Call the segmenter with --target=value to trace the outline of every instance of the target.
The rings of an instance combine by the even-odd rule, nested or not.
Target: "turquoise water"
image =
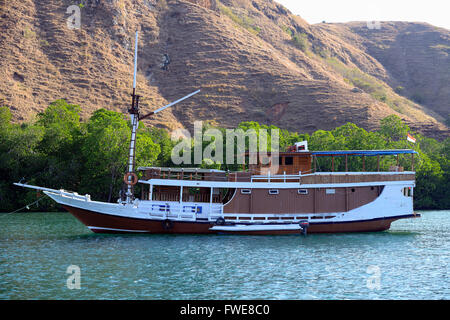
[[[30,213],[0,214],[0,299],[450,299],[449,263],[450,241],[450,211],[422,211],[422,218],[395,221],[389,231],[377,233],[336,234],[297,236],[169,235],[101,235],[92,233],[68,213]],[[66,271],[71,264],[79,267],[79,289],[68,289],[67,280],[74,275]]]

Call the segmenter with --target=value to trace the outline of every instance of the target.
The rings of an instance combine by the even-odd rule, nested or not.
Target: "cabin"
[[[276,175],[281,175],[285,174],[290,175],[297,175],[301,172],[303,174],[311,173],[312,155],[308,150],[307,141],[301,141],[303,142],[298,142],[294,145],[289,147],[286,152],[279,152],[276,159],[273,154],[269,152],[263,156],[257,156],[257,164],[248,164],[248,171],[257,175],[268,174],[271,169],[273,171],[269,174]],[[247,152],[245,155],[250,158],[252,154]]]

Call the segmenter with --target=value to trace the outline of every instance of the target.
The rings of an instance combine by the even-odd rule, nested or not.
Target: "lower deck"
[[[383,173],[327,173],[300,175],[250,176],[250,181],[227,181],[164,179],[139,180],[143,185],[141,199],[153,203],[156,209],[162,211],[179,212],[182,216],[191,211],[201,215],[211,215],[222,214],[229,215],[229,219],[239,220],[242,216],[249,215],[255,220],[266,220],[277,219],[278,215],[296,216],[301,215],[301,219],[327,219],[335,217],[337,213],[349,212],[372,203],[384,195],[384,199],[408,206],[412,206],[414,182],[414,172],[389,172]]]

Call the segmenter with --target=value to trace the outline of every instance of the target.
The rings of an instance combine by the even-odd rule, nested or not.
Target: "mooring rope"
[[[48,195],[44,195],[42,196],[35,201],[29,204],[25,205],[25,206],[14,211],[8,213],[2,214],[2,216],[6,216],[17,212],[22,210],[26,208],[29,209],[29,206],[31,206],[38,203],[38,202],[43,199]]]

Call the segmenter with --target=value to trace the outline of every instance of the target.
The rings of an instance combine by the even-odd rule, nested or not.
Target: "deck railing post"
[[[212,209],[213,193],[213,187],[211,187],[210,190],[210,204],[209,215],[208,215],[209,217],[212,213]]]
[[[180,192],[179,201],[180,208],[178,218],[179,219],[181,218],[183,206],[182,204],[183,200],[182,197],[183,199],[183,187],[181,184],[180,188]]]

